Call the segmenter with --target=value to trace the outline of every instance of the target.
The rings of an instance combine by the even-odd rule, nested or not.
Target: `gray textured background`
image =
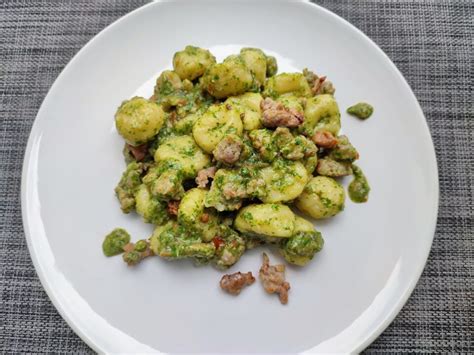
[[[371,37],[389,56],[403,73],[417,96],[426,115],[435,145],[438,162],[441,194],[437,230],[427,266],[411,298],[390,327],[368,348],[367,352],[474,352],[473,339],[474,318],[473,313],[473,152],[474,117],[473,98],[473,61],[474,1],[340,1],[320,0],[315,1],[345,18]],[[114,20],[141,5],[145,1],[70,1],[0,1],[0,295],[0,352],[91,352],[60,317],[43,290],[31,262],[23,233],[19,198],[22,160],[29,132],[37,111],[50,86],[66,64],[87,41]]]

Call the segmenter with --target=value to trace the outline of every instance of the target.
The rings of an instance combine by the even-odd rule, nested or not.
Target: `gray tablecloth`
[[[473,313],[473,191],[474,178],[473,159],[474,153],[473,60],[474,4],[473,0],[457,1],[342,1],[321,0],[317,2],[347,19],[377,42],[404,74],[419,100],[426,115],[435,145],[438,162],[441,194],[437,230],[427,266],[411,298],[392,324],[366,351],[371,352],[474,352],[473,339],[474,318]],[[0,294],[0,352],[91,352],[60,317],[43,290],[29,257],[22,227],[19,195],[22,161],[29,132],[38,109],[50,86],[66,64],[87,41],[111,22],[145,2],[134,0],[117,2],[107,1],[25,1],[0,1]]]

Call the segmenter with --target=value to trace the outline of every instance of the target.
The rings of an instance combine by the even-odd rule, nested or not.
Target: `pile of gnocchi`
[[[323,238],[310,221],[298,215],[294,211],[314,219],[330,218],[344,209],[346,195],[343,186],[335,179],[348,175],[355,176],[349,187],[350,197],[357,202],[366,202],[370,189],[363,173],[353,162],[360,156],[346,135],[338,135],[341,127],[340,112],[334,96],[334,85],[326,78],[306,69],[301,72],[278,74],[277,59],[256,48],[242,48],[239,54],[227,56],[220,64],[208,50],[188,45],[173,56],[173,70],[164,70],[157,79],[153,94],[150,98],[134,97],[122,103],[115,114],[116,129],[126,142],[123,151],[127,166],[115,190],[123,213],[137,212],[148,223],[156,226],[151,237],[132,243],[127,232],[119,227],[107,235],[102,245],[105,256],[121,254],[128,265],[134,265],[144,258],[155,255],[168,259],[192,258],[198,264],[212,264],[224,270],[237,262],[246,250],[265,244],[272,244],[290,264],[304,266],[323,248]]]

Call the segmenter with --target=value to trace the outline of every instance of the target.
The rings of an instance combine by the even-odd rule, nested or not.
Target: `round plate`
[[[129,14],[104,30],[80,51],[59,76],[43,103],[33,127],[26,151],[22,183],[22,212],[29,249],[41,282],[55,306],[71,327],[94,349],[101,352],[297,352],[301,351],[358,352],[374,340],[392,320],[410,295],[424,267],[434,234],[438,199],[437,168],[433,146],[423,113],[405,80],[385,54],[360,31],[325,9],[303,2],[214,1],[160,2],[147,5]],[[136,216],[122,214],[112,191],[124,168],[121,150],[123,142],[115,130],[113,116],[120,102],[138,92],[150,96],[152,83],[158,72],[170,66],[173,53],[190,43],[215,51],[219,59],[243,46],[259,47],[278,55],[282,69],[307,67],[329,77],[337,87],[336,97],[342,111],[342,127],[360,152],[360,165],[368,176],[372,188],[369,203],[357,205],[347,200],[345,212],[327,221],[316,223],[326,242],[323,251],[305,268],[287,267],[287,278],[291,284],[289,305],[281,306],[276,296],[266,294],[258,282],[236,298],[223,293],[217,285],[222,273],[210,267],[194,267],[189,261],[169,262],[154,257],[133,268],[126,267],[120,257],[106,259],[101,252],[102,237],[117,225],[128,229],[134,239],[148,237],[153,229]],[[344,113],[348,106],[363,99],[374,105],[375,113],[369,120],[361,121]],[[261,249],[249,251],[230,271],[258,271],[261,261]],[[278,255],[271,254],[272,263],[283,261]]]

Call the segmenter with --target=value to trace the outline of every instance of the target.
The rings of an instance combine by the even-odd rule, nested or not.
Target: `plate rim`
[[[55,308],[71,329],[90,347],[95,351],[101,353],[106,353],[107,351],[94,342],[88,333],[74,323],[65,307],[63,308],[47,276],[43,271],[33,245],[34,232],[30,225],[27,209],[26,185],[29,178],[27,174],[31,159],[32,147],[38,136],[39,127],[38,118],[45,108],[45,103],[67,71],[87,50],[90,45],[98,38],[126,19],[140,12],[145,11],[150,7],[169,2],[165,0],[154,0],[131,11],[112,22],[91,38],[68,62],[54,81],[43,100],[32,124],[23,159],[21,181],[21,211],[23,228],[29,253],[35,269],[42,286]],[[429,148],[429,165],[433,171],[434,195],[435,203],[432,207],[431,212],[432,217],[431,224],[427,230],[431,230],[428,248],[424,251],[425,255],[419,264],[405,290],[373,331],[364,337],[351,352],[358,353],[362,351],[370,345],[392,322],[406,303],[414,290],[426,265],[432,246],[435,234],[439,209],[439,176],[438,164],[433,139],[424,113],[412,89],[403,75],[387,54],[370,38],[363,32],[344,18],[323,7],[308,0],[299,0],[294,3],[299,3],[310,8],[315,8],[355,33],[381,55],[399,78],[405,90],[409,92],[416,103],[415,107],[419,114],[424,118],[423,123],[424,128],[428,134],[426,138]],[[240,2],[243,0],[233,0],[230,2]],[[291,0],[284,0],[291,4]]]

